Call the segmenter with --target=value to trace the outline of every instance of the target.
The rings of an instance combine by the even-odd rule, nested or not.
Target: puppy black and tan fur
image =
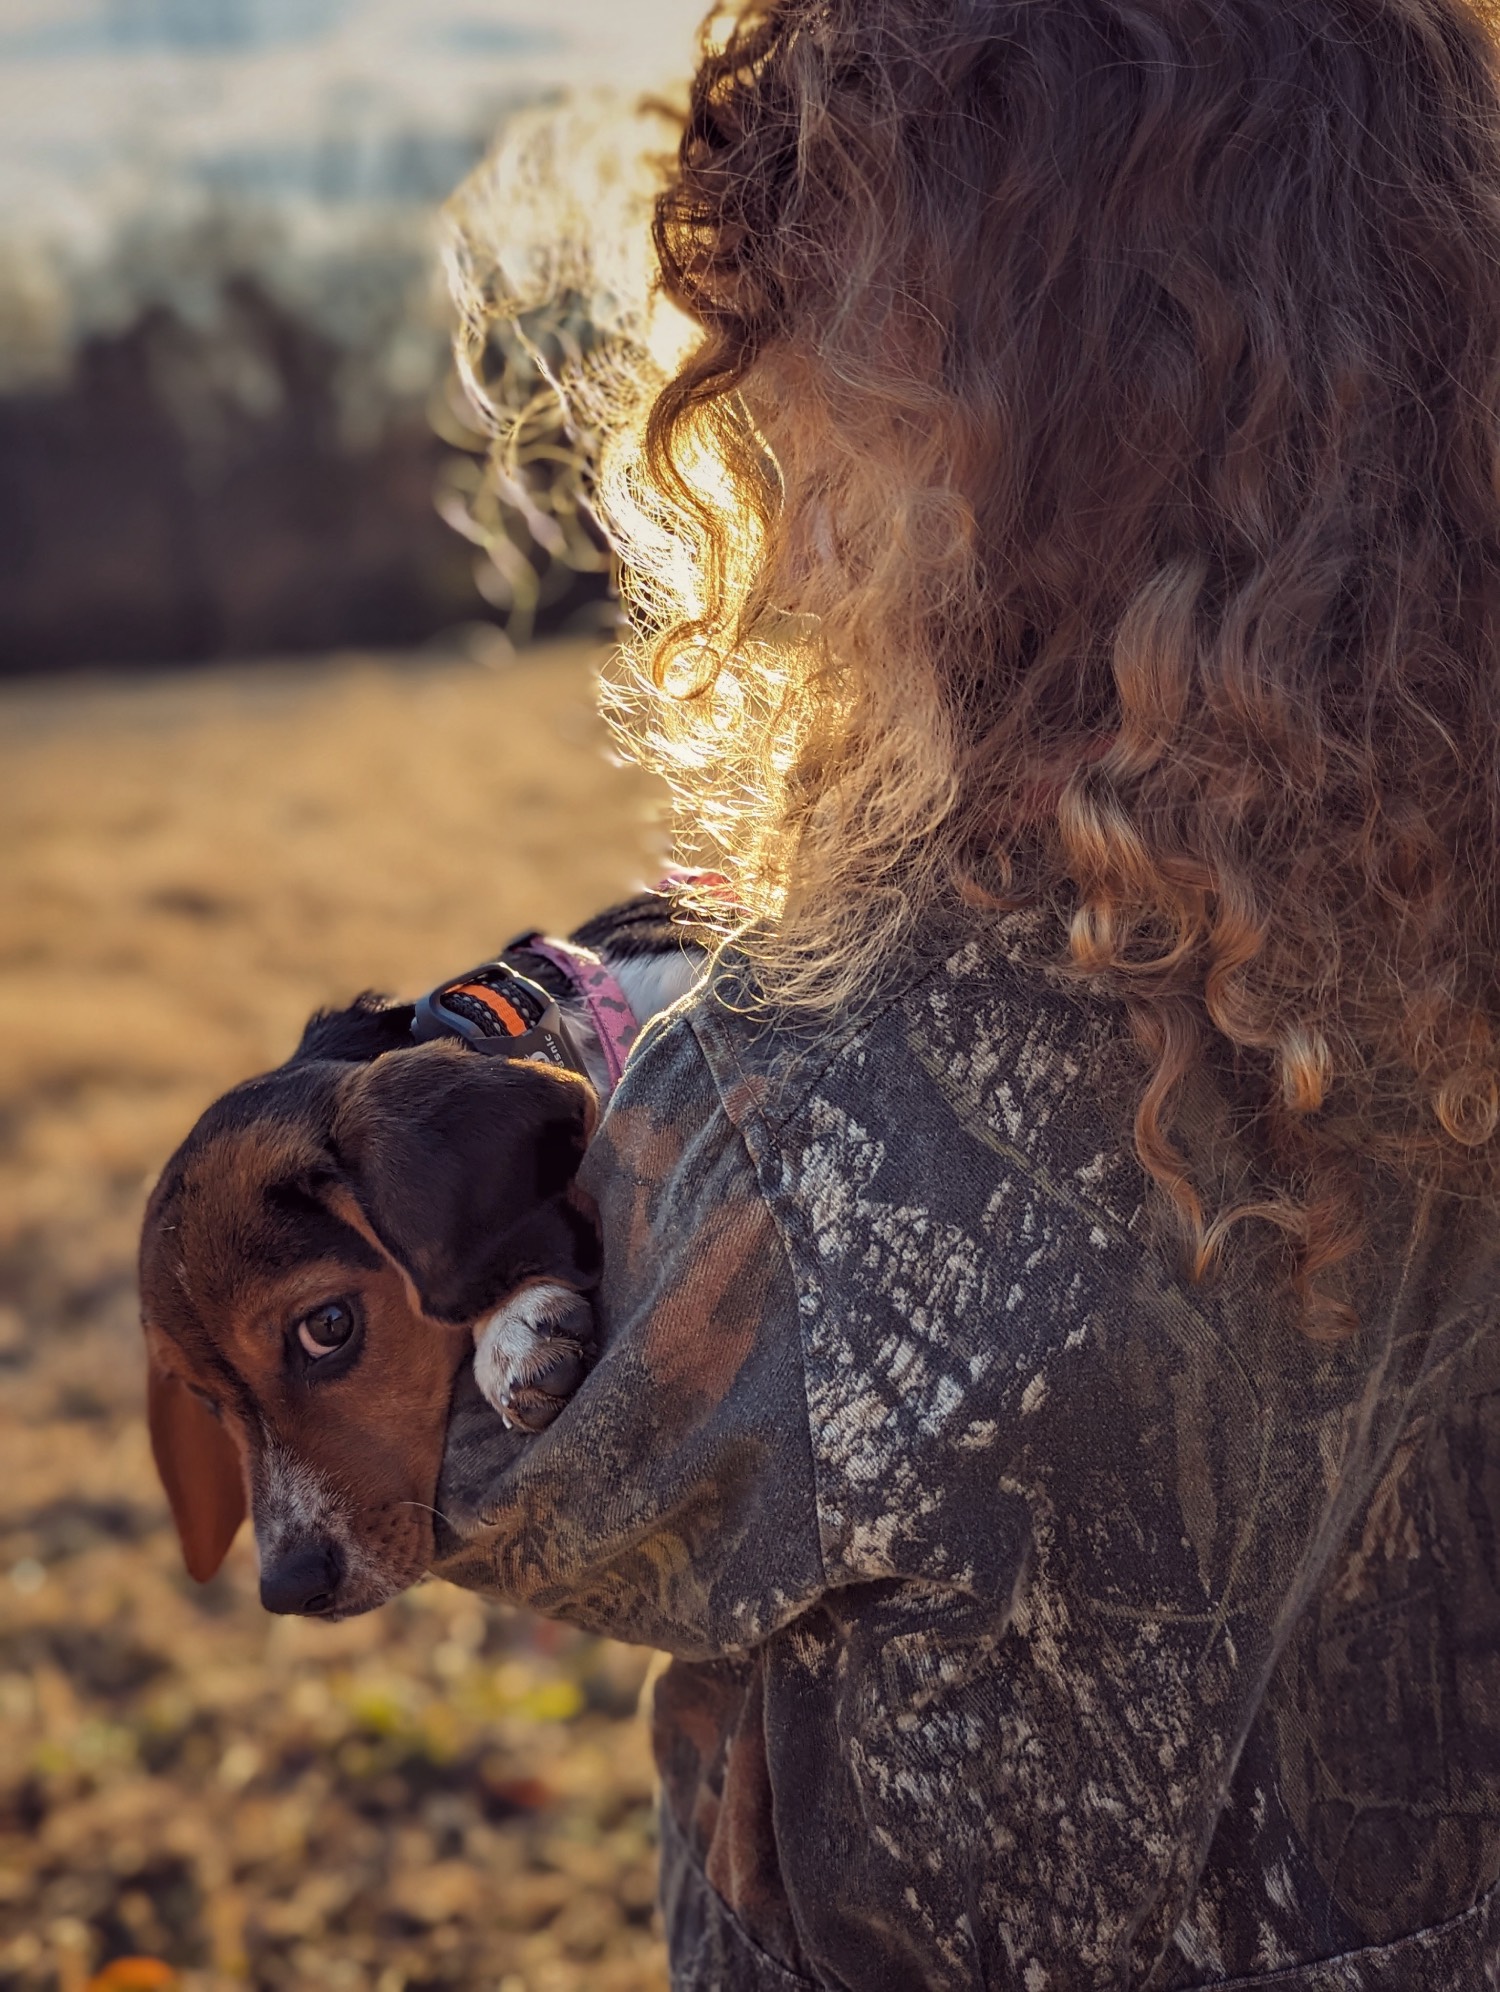
[[[574,1181],[606,1085],[584,1015],[573,1018],[590,1075],[473,1051],[455,1039],[413,1043],[413,1007],[364,996],[346,1010],[315,1015],[287,1064],[237,1087],[207,1110],[164,1170],[145,1212],[140,1263],[152,1445],[191,1574],[203,1581],[217,1570],[246,1511],[252,1514],[267,1608],[338,1618],[376,1606],[417,1579],[431,1562],[436,1488],[454,1382],[468,1362],[484,1399],[515,1429],[535,1433],[555,1416],[588,1367],[600,1257],[595,1221]],[[659,892],[612,909],[572,938],[608,962],[638,1019],[676,999],[699,974],[705,954]],[[513,960],[566,1008],[569,998],[555,965],[521,945]]]
[[[191,1572],[202,1580],[217,1568],[250,1501],[261,1557],[263,1599],[270,1608],[340,1616],[375,1605],[414,1580],[430,1561],[436,1477],[452,1386],[488,1317],[533,1289],[548,1311],[534,1375],[515,1378],[506,1407],[522,1427],[540,1426],[579,1377],[599,1259],[595,1228],[572,1183],[597,1110],[587,1081],[549,1068],[475,1055],[454,1041],[412,1046],[409,1008],[365,1005],[314,1020],[290,1063],[236,1089],[209,1109],[162,1175],[146,1213],[140,1271],[149,1360],[149,1417],[154,1450]]]

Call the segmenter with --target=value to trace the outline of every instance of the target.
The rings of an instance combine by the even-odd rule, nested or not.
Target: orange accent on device
[[[88,1980],[83,1992],[174,1992],[181,1982],[177,1971],[162,1960],[144,1956],[116,1958]]]
[[[510,1036],[524,1036],[530,1027],[515,1007],[497,992],[481,983],[460,984],[452,993],[461,993],[484,1004],[500,1021]]]

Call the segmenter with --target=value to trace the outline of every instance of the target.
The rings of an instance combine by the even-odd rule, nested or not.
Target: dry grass
[[[78,1989],[114,1957],[144,1952],[177,1966],[183,1986],[497,1987],[506,1992],[644,1992],[665,1982],[650,1913],[654,1870],[648,1753],[634,1711],[646,1657],[536,1623],[437,1584],[342,1628],[270,1619],[258,1608],[253,1551],[242,1538],[220,1577],[200,1591],[183,1574],[146,1445],[131,1260],[145,1184],[202,1106],[229,1083],[286,1055],[309,1008],[370,985],[408,993],[482,956],[531,920],[564,927],[649,874],[657,845],[648,786],[605,761],[590,696],[590,656],[574,646],[495,672],[461,660],[267,669],[128,684],[9,689],[0,695],[0,837],[7,883],[0,974],[0,1987]]]

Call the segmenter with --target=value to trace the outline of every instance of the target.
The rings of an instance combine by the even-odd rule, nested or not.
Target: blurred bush
[[[87,337],[61,378],[0,394],[0,674],[96,663],[165,662],[418,643],[463,622],[494,621],[517,643],[539,634],[608,624],[606,563],[600,541],[579,515],[546,508],[544,490],[568,449],[552,414],[553,437],[533,435],[528,487],[486,479],[483,440],[451,377],[439,312],[422,302],[409,255],[369,251],[340,277],[365,297],[346,302],[342,327],[278,294],[264,277],[219,267],[234,233],[205,222],[180,239],[174,253],[201,293],[188,303],[159,270],[154,299],[127,326]],[[530,362],[519,347],[509,361],[524,372]]]
[[[565,525],[566,544],[509,500],[479,500],[475,435],[445,382],[449,314],[437,270],[437,207],[519,108],[604,82],[625,95],[684,58],[699,0],[660,0],[622,13],[610,0],[576,0],[564,11],[504,0],[482,17],[463,0],[163,0],[7,0],[0,28],[0,674],[139,660],[173,663],[371,642],[394,648],[476,618],[504,626],[513,639],[583,621],[606,592],[597,542]],[[455,542],[436,511],[469,534]]]

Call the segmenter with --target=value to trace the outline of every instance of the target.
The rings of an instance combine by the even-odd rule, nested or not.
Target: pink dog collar
[[[539,933],[525,936],[513,945],[517,950],[524,949],[552,963],[570,980],[587,1007],[605,1064],[611,1090],[620,1082],[626,1060],[640,1027],[617,980],[591,950]]]

